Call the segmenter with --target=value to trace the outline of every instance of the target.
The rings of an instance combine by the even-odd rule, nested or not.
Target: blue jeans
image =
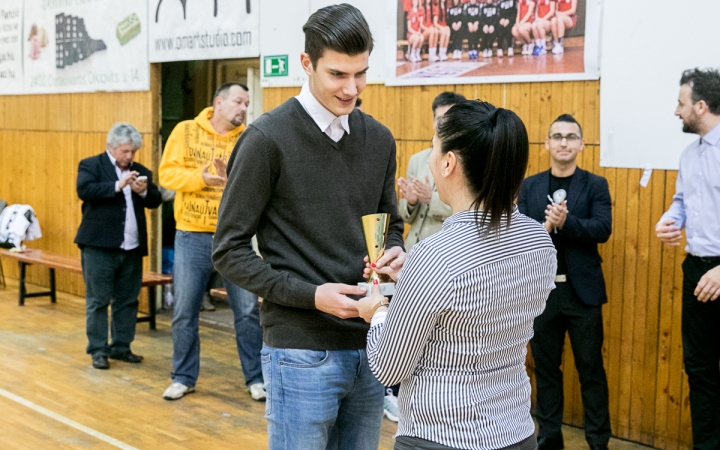
[[[142,282],[142,256],[139,249],[127,251],[120,249],[114,249],[86,246],[81,251],[82,272],[86,288],[86,331],[88,339],[87,354],[116,355],[130,351],[130,345],[135,336],[139,294]],[[108,345],[108,307],[112,301],[111,343]]]
[[[266,384],[267,397],[265,417],[268,421],[269,450],[290,450],[294,449],[313,450],[334,449],[377,450],[383,413],[384,390],[369,368],[365,350],[324,351],[293,349],[282,349],[263,346],[261,353],[263,374]]]
[[[195,386],[199,374],[200,356],[199,328],[198,324],[203,295],[206,291],[213,268],[211,259],[213,234],[207,233],[187,232],[178,230],[175,239],[174,281],[175,301],[172,326],[173,336],[173,363],[174,371],[171,375],[172,379],[189,387]],[[230,308],[233,310],[237,346],[246,385],[263,382],[260,360],[260,350],[262,346],[262,330],[259,323],[259,307],[257,296],[225,280]]]

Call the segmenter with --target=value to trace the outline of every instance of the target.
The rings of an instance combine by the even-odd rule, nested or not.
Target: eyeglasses
[[[579,141],[583,138],[580,138],[582,137],[575,134],[570,134],[565,136],[560,134],[554,134],[550,136],[549,135],[549,139],[555,142],[560,142],[564,139],[566,139],[568,143],[574,143]]]

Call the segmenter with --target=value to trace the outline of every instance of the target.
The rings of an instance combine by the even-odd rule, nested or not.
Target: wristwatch
[[[378,308],[382,306],[384,306],[389,307],[390,303],[390,302],[385,296],[381,297],[377,304],[373,307],[372,314],[374,315]]]

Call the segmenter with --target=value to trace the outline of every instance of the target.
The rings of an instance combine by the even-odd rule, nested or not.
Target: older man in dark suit
[[[108,357],[132,363],[140,363],[143,358],[130,350],[130,345],[134,339],[138,304],[137,298],[142,285],[142,258],[148,254],[145,208],[157,208],[161,203],[161,194],[152,181],[152,171],[133,161],[136,153],[142,145],[142,136],[131,124],[117,122],[108,133],[106,149],[103,153],[83,160],[79,164],[76,190],[82,202],[82,221],[75,239],[81,250],[83,275],[86,287],[86,328],[88,339],[87,353],[91,355],[93,367],[97,369],[109,369]],[[112,299],[111,343],[108,343],[108,307]]]
[[[534,336],[530,342],[535,364],[537,391],[538,449],[543,450],[564,449],[561,431],[563,411],[563,375],[560,369],[565,335],[569,334],[576,367],[579,374],[585,418],[585,433],[587,442],[592,450],[606,450],[610,435],[607,380],[602,358],[603,330],[601,305],[608,302],[597,244],[608,241],[611,233],[611,200],[607,180],[577,167],[576,158],[584,146],[581,127],[571,115],[564,114],[557,118],[550,127],[546,143],[551,159],[551,169],[528,178],[522,183],[518,203],[520,212],[544,224],[556,247],[558,260],[555,288],[548,297],[546,309],[534,322]]]

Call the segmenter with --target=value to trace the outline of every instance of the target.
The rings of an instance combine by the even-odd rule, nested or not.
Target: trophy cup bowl
[[[364,236],[368,253],[368,257],[370,264],[375,264],[383,256],[385,248],[389,225],[390,215],[385,213],[366,215],[362,217],[362,223]],[[379,274],[372,269],[368,282],[364,282],[358,283],[358,286],[365,287],[369,296],[372,291],[372,286],[377,284],[380,288],[380,293],[384,296],[392,296],[395,292],[395,282],[383,282]]]

